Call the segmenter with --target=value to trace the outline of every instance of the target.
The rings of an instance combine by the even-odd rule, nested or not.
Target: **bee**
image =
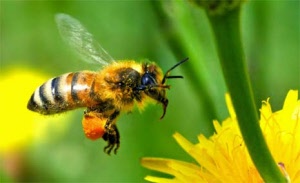
[[[104,148],[104,152],[110,154],[112,150],[116,153],[120,145],[120,135],[116,125],[116,122],[121,112],[129,112],[133,109],[135,102],[139,107],[143,107],[149,98],[163,105],[163,113],[160,119],[165,116],[168,103],[166,96],[166,90],[171,86],[165,84],[167,79],[180,78],[184,76],[170,76],[170,71],[188,60],[187,58],[176,64],[163,74],[161,68],[152,62],[138,63],[133,60],[125,60],[115,61],[94,39],[92,34],[76,19],[66,14],[57,14],[55,18],[61,36],[70,47],[85,61],[98,64],[101,68],[99,72],[88,71],[70,72],[48,80],[34,91],[28,103],[27,108],[32,111],[45,115],[55,114],[78,108],[85,107],[84,115],[82,120],[83,130],[87,138],[94,140],[102,138],[109,143]]]

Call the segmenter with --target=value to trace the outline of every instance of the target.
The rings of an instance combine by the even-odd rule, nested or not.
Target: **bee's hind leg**
[[[105,125],[105,132],[103,136],[103,139],[106,141],[108,141],[108,145],[105,147],[104,148],[104,152],[105,152],[109,155],[114,148],[114,153],[116,154],[118,147],[119,149],[120,143],[120,135],[118,130],[115,124],[116,119],[120,113],[120,111],[116,110],[110,115]]]
[[[109,132],[105,132],[104,136],[103,134],[103,139],[106,141],[108,141],[108,145],[104,147],[104,152],[110,155],[111,152],[114,148],[114,153],[116,154],[118,149],[120,145],[120,135],[118,130],[116,126],[117,125],[112,125],[110,130]]]
[[[108,118],[105,125],[105,130],[109,133],[113,133],[114,131],[113,127],[111,127],[115,124],[116,120],[120,113],[121,112],[117,110],[113,112]]]

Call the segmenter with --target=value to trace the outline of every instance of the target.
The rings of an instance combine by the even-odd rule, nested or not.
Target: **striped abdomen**
[[[92,72],[84,71],[80,72],[68,73],[63,75],[49,80],[35,90],[30,99],[28,103],[27,108],[45,115],[58,113],[80,107],[84,107],[90,105],[95,101],[91,98],[93,90],[95,79],[96,73]]]

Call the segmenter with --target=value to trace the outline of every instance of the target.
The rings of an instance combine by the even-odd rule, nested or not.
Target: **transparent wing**
[[[70,45],[70,47],[74,49],[79,56],[85,61],[89,62],[90,63],[95,63],[103,65],[107,65],[115,60],[101,47],[101,46],[94,38],[92,34],[88,32],[86,28],[76,19],[70,16],[70,15],[59,13],[60,14],[56,14],[55,19],[60,33],[65,42]]]

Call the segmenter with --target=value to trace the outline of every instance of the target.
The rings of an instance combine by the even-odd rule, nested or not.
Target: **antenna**
[[[169,76],[169,73],[178,66],[187,61],[188,61],[189,58],[186,58],[184,59],[173,66],[168,70],[167,71],[164,76],[162,82],[162,84],[164,84],[167,78],[168,79],[183,78],[183,76]]]

